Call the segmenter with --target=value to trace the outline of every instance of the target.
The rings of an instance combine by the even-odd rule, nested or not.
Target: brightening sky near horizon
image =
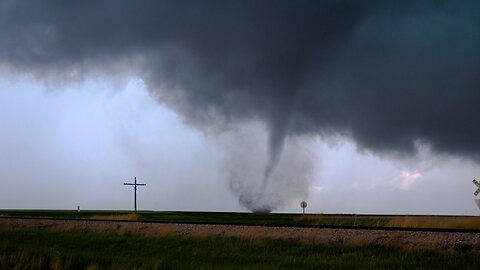
[[[480,3],[476,1],[426,1],[201,1],[98,1],[92,2],[20,1],[0,1],[0,184],[0,208],[82,209],[131,209],[133,204],[133,189],[122,184],[135,178],[148,186],[138,188],[138,209],[160,210],[300,212],[300,201],[308,201],[307,213],[429,214],[478,215],[479,211],[473,201],[476,188],[471,181],[480,175],[480,127],[477,123],[480,106]]]

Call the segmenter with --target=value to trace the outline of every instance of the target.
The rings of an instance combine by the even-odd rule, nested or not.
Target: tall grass
[[[140,211],[134,214],[130,211],[94,211],[90,210],[79,212],[68,210],[0,210],[0,216],[31,217],[77,218],[111,219],[126,220],[147,220],[177,222],[187,222],[214,223],[272,225],[280,224],[285,225],[329,225],[334,226],[338,225],[351,226],[404,227],[435,228],[480,229],[480,217],[476,217],[462,216],[458,217],[440,216],[397,216],[365,215],[318,214],[309,214],[305,215],[297,214],[266,214],[244,213],[200,212],[172,212]]]
[[[221,238],[143,237],[124,235],[64,232],[40,230],[14,229],[0,229],[0,269],[167,269],[480,269],[480,255],[469,252],[440,252],[428,250],[403,250],[385,246],[374,245],[350,247],[319,244],[305,244],[275,239],[244,239],[228,237]]]
[[[443,216],[394,216],[386,225],[387,227],[422,228],[437,228],[460,229],[480,229],[480,217],[464,217],[466,216],[459,217],[451,216],[453,217]]]

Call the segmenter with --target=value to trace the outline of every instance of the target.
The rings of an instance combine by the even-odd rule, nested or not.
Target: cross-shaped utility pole
[[[136,177],[134,179],[134,183],[124,183],[124,185],[130,185],[134,186],[134,209],[135,213],[137,212],[137,208],[136,197],[137,186],[146,186],[146,184],[137,184]]]

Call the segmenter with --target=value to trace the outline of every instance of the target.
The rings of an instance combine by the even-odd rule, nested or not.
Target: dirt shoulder
[[[203,224],[167,223],[159,223],[116,221],[65,220],[45,219],[35,219],[3,217],[0,220],[0,227],[7,228],[26,228],[59,230],[83,232],[102,232],[139,235],[144,236],[181,236],[194,237],[217,236],[232,236],[250,239],[265,238],[278,238],[307,243],[341,244],[348,245],[385,244],[407,248],[431,248],[445,250],[475,250],[480,251],[480,233],[464,232],[413,231],[393,230],[348,229],[324,228],[286,227],[256,226]]]

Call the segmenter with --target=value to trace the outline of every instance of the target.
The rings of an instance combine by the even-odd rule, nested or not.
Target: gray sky
[[[129,209],[132,205],[132,190],[121,184],[135,176],[147,184],[147,188],[139,188],[139,205],[142,209],[167,210],[244,211],[229,187],[225,172],[231,145],[247,140],[258,146],[266,143],[265,127],[258,123],[247,124],[242,131],[230,131],[219,134],[208,134],[186,125],[176,113],[153,100],[139,78],[104,78],[50,87],[26,75],[0,80],[1,159],[2,183],[0,202],[3,208],[39,208],[72,209],[79,205],[86,209]],[[370,153],[358,153],[354,144],[346,139],[324,142],[319,137],[303,138],[300,146],[309,148],[313,170],[307,199],[309,203],[308,210],[319,213],[388,213],[411,214],[478,214],[472,195],[474,188],[470,178],[476,177],[479,167],[475,162],[451,157],[437,157],[425,152],[415,158],[403,160],[379,157]],[[276,211],[300,211],[297,201],[291,201]],[[238,136],[246,137],[239,142]]]
[[[74,3],[4,1],[0,3],[0,121],[0,166],[2,174],[1,208],[60,208],[125,209],[131,206],[131,190],[120,184],[136,176],[149,185],[138,192],[142,208],[159,210],[266,211],[297,211],[300,200],[310,201],[309,210],[314,212],[341,213],[477,214],[472,195],[479,159],[480,129],[475,120],[479,112],[480,62],[480,5],[475,1],[403,1],[400,5],[393,1],[343,1],[304,2],[214,1],[199,2],[155,1],[113,3],[109,1]]]

